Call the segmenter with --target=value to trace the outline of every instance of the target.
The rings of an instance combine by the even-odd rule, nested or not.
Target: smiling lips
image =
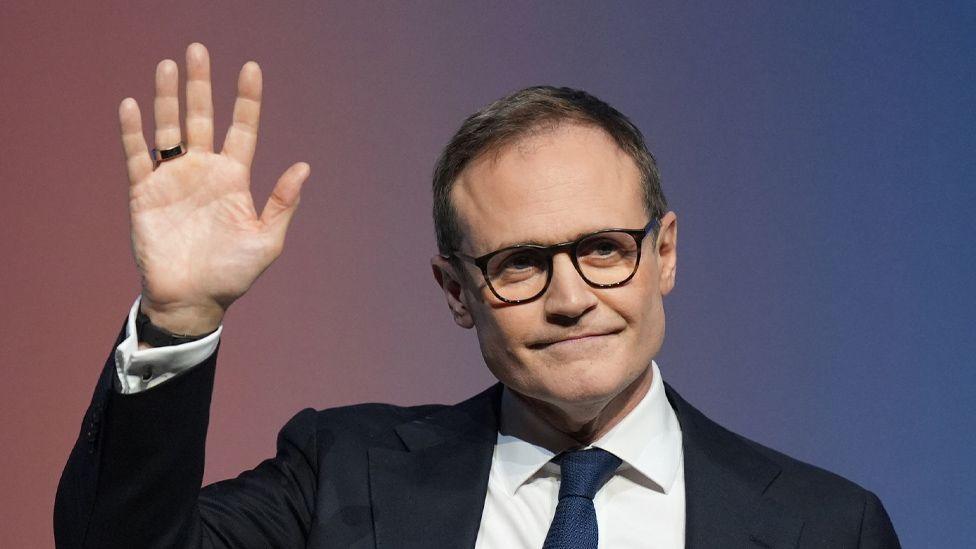
[[[608,332],[590,332],[553,340],[541,342],[530,345],[531,348],[541,349],[549,347],[556,344],[563,343],[580,342],[591,341],[603,336],[613,335],[618,332],[612,331]]]

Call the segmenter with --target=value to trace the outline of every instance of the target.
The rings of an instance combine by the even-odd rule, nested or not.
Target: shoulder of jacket
[[[300,431],[309,435],[329,431],[333,437],[337,436],[370,439],[388,435],[395,426],[426,416],[448,406],[443,404],[428,404],[409,406],[372,402],[341,406],[317,410],[312,408],[303,409],[293,416],[284,427],[282,431]]]

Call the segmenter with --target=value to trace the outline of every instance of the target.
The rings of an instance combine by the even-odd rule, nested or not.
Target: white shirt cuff
[[[130,308],[126,326],[126,337],[117,347],[115,351],[116,370],[120,381],[123,394],[135,393],[154,387],[204,361],[215,351],[222,331],[222,325],[213,333],[200,340],[177,345],[138,350],[138,341],[135,321],[141,301],[141,294]]]

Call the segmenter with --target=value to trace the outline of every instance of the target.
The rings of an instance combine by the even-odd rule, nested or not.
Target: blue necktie
[[[561,467],[561,477],[558,504],[544,544],[543,549],[596,549],[598,544],[598,528],[593,499],[597,491],[607,482],[621,462],[620,458],[600,448],[564,452],[556,458]]]

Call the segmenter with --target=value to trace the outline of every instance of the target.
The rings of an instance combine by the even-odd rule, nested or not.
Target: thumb
[[[298,162],[289,167],[280,177],[265,205],[260,218],[263,223],[270,226],[282,225],[282,229],[286,228],[299,202],[301,187],[310,174],[310,166],[304,162]]]

